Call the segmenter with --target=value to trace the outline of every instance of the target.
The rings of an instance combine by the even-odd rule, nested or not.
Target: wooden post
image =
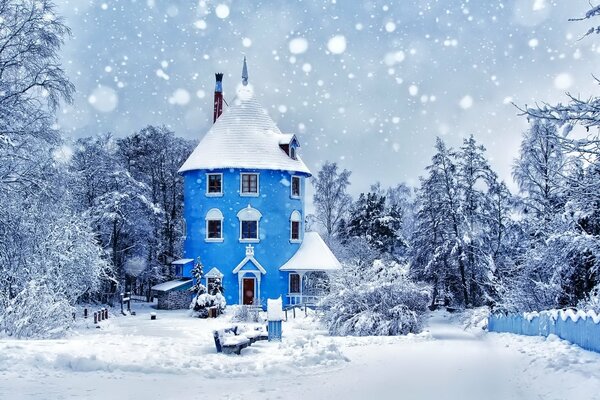
[[[105,309],[105,319],[108,319],[109,317],[108,309]]]
[[[98,319],[97,312],[94,312],[93,317],[94,315],[94,324],[97,324],[98,323]]]
[[[86,318],[87,320],[88,316],[88,309],[86,308],[84,308],[84,318]]]

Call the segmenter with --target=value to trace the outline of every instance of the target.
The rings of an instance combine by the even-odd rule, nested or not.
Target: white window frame
[[[302,218],[301,213],[297,210],[295,210],[291,213],[290,218],[290,232],[289,237],[290,243],[300,243],[302,240],[302,236],[301,232],[302,228]],[[293,222],[298,222],[299,225],[298,230],[298,238],[296,239],[292,238],[292,228]]]
[[[290,158],[294,159],[295,160],[297,159],[296,148],[297,147],[291,144],[290,143],[289,150],[290,154]]]
[[[302,284],[302,277],[299,273],[295,272],[290,272],[288,276],[288,294],[293,295],[297,295],[302,293],[302,288],[301,290]],[[292,292],[291,289],[292,289],[291,286],[292,275],[297,275],[299,280],[299,291],[297,292]]]
[[[224,184],[223,173],[207,173],[205,174],[206,180],[206,188],[205,195],[208,197],[222,197],[223,195]],[[221,190],[222,191],[213,193],[209,192],[209,179],[210,175],[219,175],[221,180]]]
[[[217,208],[211,208],[207,213],[205,217],[205,242],[210,243],[219,243],[224,241],[223,222],[224,217],[221,211]],[[220,228],[221,238],[209,238],[209,221],[220,221]]]
[[[290,187],[290,197],[293,199],[299,199],[301,198],[302,188],[301,186],[302,182],[301,177],[297,175],[293,175],[291,176]],[[293,190],[293,183],[294,179],[298,179],[298,185],[299,193],[298,195],[294,195]]]
[[[240,173],[240,183],[239,190],[240,196],[247,197],[258,197],[260,194],[260,173],[256,172],[244,172]],[[245,193],[243,191],[243,176],[246,175],[256,175],[257,180],[257,184],[256,186],[257,192],[255,193],[251,192]]]
[[[239,243],[260,243],[260,221],[262,217],[260,211],[248,205],[249,206],[239,211],[237,215],[239,222]],[[257,234],[257,238],[242,238],[242,226],[244,221],[255,221],[257,224],[257,228],[256,230]]]
[[[239,238],[239,242],[242,243],[259,243],[260,241],[260,221],[258,220],[240,220]],[[257,230],[256,228],[257,237],[255,238],[242,238],[242,228],[243,222],[256,222],[257,224]]]

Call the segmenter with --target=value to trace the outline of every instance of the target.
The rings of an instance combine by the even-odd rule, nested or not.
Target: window
[[[208,231],[207,238],[210,239],[221,239],[222,237],[222,221],[214,220],[209,220],[208,223]]]
[[[242,221],[242,239],[258,239],[258,221]]]
[[[258,242],[260,238],[259,233],[259,222],[263,215],[257,210],[248,205],[247,207],[241,210],[237,214],[237,216],[240,221],[240,242]]]
[[[292,176],[291,181],[291,197],[298,198],[300,197],[300,177],[296,176]]]
[[[299,242],[300,240],[301,215],[299,211],[295,210],[291,213],[290,220],[290,241],[293,242]]]
[[[222,187],[222,183],[223,175],[219,173],[217,174],[207,174],[207,190],[206,194],[210,196],[221,195],[223,194]]]
[[[300,275],[296,273],[290,273],[289,278],[289,292],[292,293],[300,293],[300,285],[301,281],[300,279]]]
[[[291,240],[299,240],[299,235],[300,223],[297,221],[292,221],[291,224]]]
[[[223,242],[223,215],[219,209],[213,208],[207,212],[205,219],[206,219],[206,232],[205,241],[210,242]]]
[[[241,226],[241,239],[244,240],[244,239],[257,240],[258,238],[258,221],[242,221]]]
[[[290,146],[290,157],[295,160],[296,158],[296,150],[295,146]]]
[[[258,190],[258,174],[254,173],[241,173],[241,195],[258,195],[259,191]]]

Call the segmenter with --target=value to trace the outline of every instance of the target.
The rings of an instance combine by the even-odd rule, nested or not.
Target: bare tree
[[[325,229],[328,237],[332,237],[339,224],[345,216],[351,204],[351,197],[347,192],[347,188],[350,184],[349,179],[351,172],[347,170],[339,171],[336,163],[326,162],[316,177],[312,177],[312,183],[315,189],[315,193],[313,197],[313,201],[316,208],[316,219]]]

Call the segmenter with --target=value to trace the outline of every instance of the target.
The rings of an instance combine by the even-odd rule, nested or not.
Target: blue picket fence
[[[565,310],[551,310],[537,313],[529,313],[508,315],[500,314],[491,314],[488,320],[488,330],[491,332],[504,332],[532,336],[546,336],[553,334],[572,343],[576,344],[585,349],[600,353],[600,316],[592,311],[585,312],[581,311]]]

